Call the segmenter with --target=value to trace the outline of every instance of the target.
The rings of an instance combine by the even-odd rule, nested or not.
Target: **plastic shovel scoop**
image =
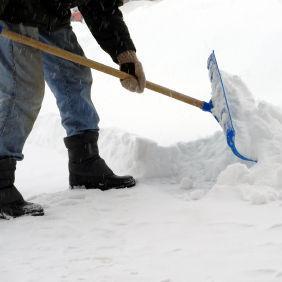
[[[231,114],[229,108],[227,96],[216,60],[214,51],[209,58],[208,62],[208,66],[212,88],[212,98],[210,102],[201,101],[170,89],[148,81],[146,81],[146,88],[158,93],[194,106],[199,108],[204,111],[212,113],[223,129],[227,139],[227,143],[235,155],[241,159],[248,161],[254,161],[240,154],[236,148],[235,141],[236,133],[233,126]],[[130,75],[108,66],[94,61],[87,58],[41,42],[36,40],[11,31],[5,28],[0,25],[0,34],[5,37],[16,42],[20,43],[53,55],[96,70],[102,72],[120,79],[128,78]]]
[[[219,69],[214,51],[211,54],[208,59],[207,67],[209,71],[209,77],[211,82],[212,92],[212,98],[210,104],[212,105],[211,112],[219,123],[221,127],[222,127],[226,137],[228,146],[229,146],[234,154],[239,158],[246,161],[256,162],[256,161],[241,154],[238,150],[236,146],[236,132],[234,127],[233,122],[230,105],[228,99],[228,92],[224,84],[221,73]]]

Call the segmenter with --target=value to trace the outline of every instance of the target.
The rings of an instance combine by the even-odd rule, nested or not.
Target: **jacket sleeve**
[[[112,58],[114,62],[118,63],[117,56],[121,53],[125,51],[136,51],[135,47],[132,41],[127,27],[123,19],[123,15],[119,9],[119,0],[90,0],[85,4],[78,7],[86,22],[91,32],[103,50],[107,52]]]
[[[3,14],[5,8],[9,2],[9,0],[0,0],[0,15],[2,15],[2,12]]]

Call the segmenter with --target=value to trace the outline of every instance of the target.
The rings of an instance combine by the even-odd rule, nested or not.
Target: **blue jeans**
[[[68,136],[79,134],[86,130],[94,130],[98,129],[99,118],[91,99],[91,92],[92,78],[90,69],[82,66],[39,51],[29,47],[19,44],[0,36],[0,157],[11,157],[19,160],[23,159],[22,149],[40,110],[44,94],[45,80],[55,96],[60,113],[63,127],[65,128]],[[37,28],[0,22],[5,27],[11,30],[72,52],[80,55],[84,55],[75,35],[70,27],[61,29],[52,33],[39,31]]]

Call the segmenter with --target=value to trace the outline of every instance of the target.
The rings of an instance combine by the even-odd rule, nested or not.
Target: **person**
[[[16,217],[27,214],[36,216],[45,214],[43,208],[39,205],[25,201],[14,185],[15,177],[16,163],[24,158],[22,151],[25,142],[32,128],[40,109],[43,100],[45,80],[55,96],[60,113],[62,124],[66,131],[64,142],[68,151],[69,161],[69,183],[71,188],[82,187],[89,189],[99,189],[103,190],[133,187],[136,183],[132,176],[116,176],[100,156],[97,143],[99,135],[99,117],[90,97],[92,81],[91,72],[89,68],[41,52],[37,50],[11,41],[0,36],[0,217]],[[47,0],[0,0],[0,24],[5,28],[56,46],[80,55],[84,55],[70,24],[71,8],[78,7],[88,27],[101,48],[109,54],[114,62],[120,65],[120,70],[132,74],[129,78],[121,81],[122,86],[133,92],[143,92],[145,85],[145,75],[141,64],[136,55],[136,50],[119,7],[122,3],[118,0]]]

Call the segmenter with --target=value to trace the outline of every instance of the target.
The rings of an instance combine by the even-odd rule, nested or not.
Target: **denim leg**
[[[91,93],[92,77],[90,69],[72,62],[62,59],[52,55],[43,54],[44,73],[45,79],[56,98],[57,104],[60,111],[63,126],[66,130],[68,136],[79,134],[86,130],[94,130],[98,129],[99,118],[95,108],[91,100]],[[67,27],[54,32],[40,32],[40,40],[45,43],[53,45],[80,55],[84,55],[83,51],[79,44],[75,35],[71,27]]]
[[[23,159],[22,149],[27,138],[32,128],[41,107],[44,94],[44,82],[41,52],[17,43],[0,36],[0,157],[11,157],[19,160]],[[24,26],[21,24],[17,25],[13,24],[8,24],[1,21],[1,24],[9,29],[34,38],[38,38],[38,31],[36,28]]]

